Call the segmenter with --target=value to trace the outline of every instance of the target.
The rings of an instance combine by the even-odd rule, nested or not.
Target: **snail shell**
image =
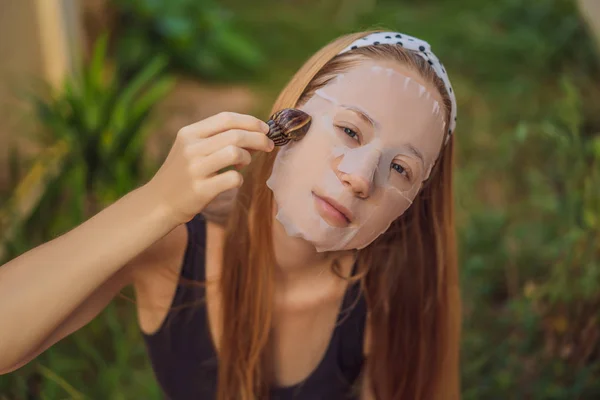
[[[267,136],[273,141],[276,146],[282,146],[292,141],[299,141],[305,136],[309,129],[311,124],[311,117],[306,113],[297,109],[286,108],[276,112],[271,117],[267,123],[270,128]]]

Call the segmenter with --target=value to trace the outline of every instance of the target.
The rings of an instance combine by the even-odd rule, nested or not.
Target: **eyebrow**
[[[415,147],[411,144],[406,145],[406,147],[409,151],[410,153],[416,157],[421,160],[422,165],[425,165],[425,163],[423,155],[419,149]]]
[[[369,115],[365,110],[357,106],[349,105],[342,104],[341,107],[342,107],[349,110],[354,112],[359,115],[359,117],[365,121],[366,123],[370,124],[377,129],[380,127],[380,124],[370,116]]]

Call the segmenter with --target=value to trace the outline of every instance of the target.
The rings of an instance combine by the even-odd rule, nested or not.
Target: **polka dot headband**
[[[406,49],[414,52],[429,63],[437,75],[443,82],[450,98],[451,102],[451,106],[450,125],[448,129],[446,140],[448,140],[455,130],[457,115],[457,107],[455,95],[445,69],[443,65],[431,50],[431,46],[426,42],[422,40],[408,35],[395,32],[376,32],[368,35],[357,40],[341,51],[340,54],[362,47],[373,45],[386,44],[400,45]]]

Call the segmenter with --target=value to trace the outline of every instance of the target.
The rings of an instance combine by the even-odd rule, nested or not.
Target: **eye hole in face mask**
[[[394,176],[391,177],[392,180],[401,179],[408,183],[412,182],[413,178],[413,173],[411,168],[406,163],[396,160],[391,163],[390,167],[393,171]],[[362,135],[356,128],[346,126],[339,124],[340,125],[335,125],[336,129],[349,138],[351,142],[355,145],[362,145],[363,142]]]
[[[391,163],[391,169],[389,177],[389,184],[393,187],[403,192],[407,192],[411,190],[415,184],[415,172],[411,167],[409,162],[402,160],[395,159]]]
[[[363,145],[371,139],[374,133],[373,130],[373,126],[365,122],[356,112],[346,108],[340,108],[334,113],[333,124],[335,129],[346,143],[349,143],[352,147],[356,147],[356,145]]]
[[[413,176],[412,172],[408,166],[402,164],[402,163],[392,161],[391,168],[398,174],[402,176],[402,178],[407,180],[412,183],[412,176]]]
[[[362,135],[359,133],[358,129],[351,127],[346,126],[339,124],[341,125],[335,125],[335,128],[350,139],[350,140],[355,143],[351,143],[355,145],[357,144],[359,145],[363,143]]]

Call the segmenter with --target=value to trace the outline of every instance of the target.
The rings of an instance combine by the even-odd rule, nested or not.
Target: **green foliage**
[[[32,99],[35,109],[35,115],[44,130],[39,139],[48,146],[58,141],[66,142],[70,150],[58,174],[46,184],[46,190],[39,203],[25,223],[21,232],[13,244],[13,253],[18,253],[35,242],[47,240],[79,223],[98,210],[99,206],[115,200],[140,184],[147,176],[143,161],[144,147],[150,114],[156,102],[162,98],[172,86],[172,79],[163,75],[166,63],[162,57],[155,57],[125,85],[120,85],[114,77],[106,57],[107,37],[102,37],[96,45],[91,61],[81,69],[80,74],[67,80],[61,92],[37,95]]]
[[[43,196],[11,244],[11,255],[17,255],[40,243],[51,239],[80,223],[101,207],[135,188],[149,177],[149,169],[144,167],[143,151],[152,111],[155,105],[172,87],[173,79],[164,75],[166,61],[160,56],[151,60],[125,84],[119,83],[106,56],[107,37],[102,37],[96,45],[90,62],[81,68],[80,74],[67,80],[61,91],[32,98],[35,108],[35,117],[45,131],[39,140],[49,145],[62,141],[67,143],[70,151],[62,164],[62,168],[53,180],[48,182]],[[107,399],[160,398],[158,386],[149,384],[153,379],[131,304],[119,302],[109,306],[102,315],[76,334],[54,346],[30,364],[11,374],[0,378],[0,399],[9,398],[74,399]]]
[[[506,132],[498,139],[511,154],[501,155],[506,173],[495,177],[505,179],[503,187],[510,198],[519,200],[511,206],[504,205],[493,211],[485,208],[472,214],[470,223],[462,226],[463,281],[467,302],[471,311],[466,321],[463,374],[466,399],[495,398],[593,399],[600,393],[600,346],[599,335],[600,278],[598,240],[600,231],[597,217],[600,213],[600,189],[598,134],[586,134],[582,129],[581,97],[572,82],[565,76],[561,81],[556,102],[550,105],[539,120],[519,123],[513,132]]]
[[[256,72],[262,64],[262,55],[257,50],[253,42],[238,33],[235,24],[234,16],[221,7],[214,0],[113,0],[119,19],[119,39],[117,43],[117,56],[123,69],[121,74],[126,76],[142,67],[156,54],[164,55],[174,70],[197,77],[216,79],[234,79],[248,76],[251,72]]]

